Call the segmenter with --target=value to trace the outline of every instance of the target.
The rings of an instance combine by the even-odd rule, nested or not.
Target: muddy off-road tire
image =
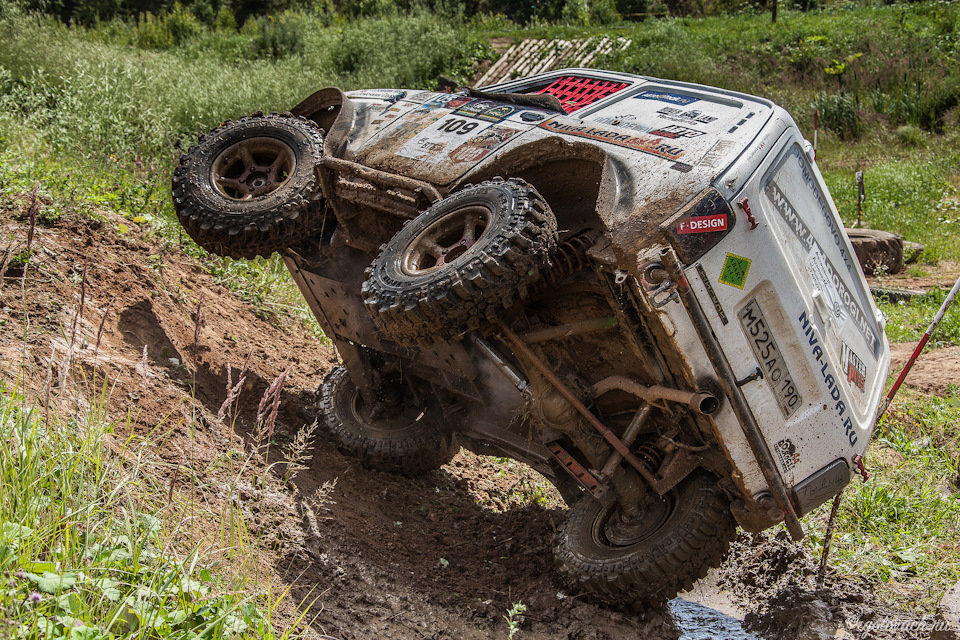
[[[529,285],[538,280],[549,263],[558,241],[556,220],[548,205],[532,186],[519,179],[495,179],[462,189],[437,203],[408,223],[382,247],[379,255],[368,269],[362,292],[365,303],[375,322],[387,337],[402,345],[424,345],[457,338],[466,332],[479,328],[484,321],[495,319],[498,313],[527,295]]]
[[[903,238],[898,234],[885,231],[869,229],[845,229],[855,252],[857,259],[866,275],[892,275],[902,271],[904,264],[904,247]]]
[[[605,505],[589,496],[584,496],[574,506],[560,534],[555,554],[560,571],[577,584],[577,588],[590,592],[600,601],[621,605],[657,606],[690,587],[723,560],[735,535],[736,525],[729,509],[729,504],[713,476],[704,472],[695,472],[662,498],[655,497],[640,518],[626,525],[621,524],[617,505]]]
[[[285,249],[321,229],[323,222],[323,205],[320,185],[314,171],[323,154],[323,133],[312,121],[288,115],[271,114],[250,116],[226,123],[204,136],[182,156],[173,178],[173,200],[178,219],[188,234],[203,248],[218,255],[234,258],[254,258]]]
[[[371,418],[356,387],[345,368],[339,367],[327,375],[321,388],[321,410],[327,429],[335,437],[342,452],[359,460],[368,468],[411,476],[435,469],[450,461],[459,449],[451,430],[445,427],[439,406],[432,404],[422,408],[411,405],[400,408],[394,416]]]

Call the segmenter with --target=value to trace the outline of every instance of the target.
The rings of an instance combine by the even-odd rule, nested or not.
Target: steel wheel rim
[[[491,228],[492,213],[490,209],[481,205],[473,205],[456,209],[432,222],[411,241],[403,253],[400,266],[403,273],[410,276],[424,275],[462,259],[481,241]]]
[[[425,417],[425,412],[416,410],[408,406],[401,408],[396,415],[378,420],[372,420],[366,407],[359,390],[354,387],[348,399],[348,408],[352,417],[357,423],[362,425],[369,431],[386,436],[397,434],[415,428]]]
[[[279,139],[268,137],[256,137],[240,141],[226,148],[214,160],[211,171],[211,181],[218,193],[229,199],[237,201],[248,201],[268,195],[281,187],[288,182],[296,166],[296,159],[292,147]]]
[[[670,519],[675,512],[676,502],[671,492],[661,497],[653,497],[649,503],[643,507],[641,516],[632,520],[624,519],[622,513],[616,504],[609,505],[599,512],[591,528],[591,536],[595,544],[604,547],[622,548],[638,544],[653,537]]]

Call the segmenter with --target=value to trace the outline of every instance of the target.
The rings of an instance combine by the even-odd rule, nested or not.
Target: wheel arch
[[[476,167],[460,178],[450,189],[454,191],[468,183],[478,183],[498,176],[521,179],[533,185],[550,206],[561,229],[575,231],[589,227],[606,228],[604,221],[610,219],[610,213],[617,208],[632,205],[625,198],[632,200],[633,189],[625,187],[631,180],[626,168],[596,145],[569,141],[556,137],[550,137],[519,146],[497,156],[493,161]]]

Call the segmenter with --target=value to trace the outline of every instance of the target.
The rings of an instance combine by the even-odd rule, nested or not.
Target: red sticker
[[[679,222],[677,229],[677,233],[684,234],[723,231],[727,230],[727,214],[716,214],[714,215],[693,217]]]

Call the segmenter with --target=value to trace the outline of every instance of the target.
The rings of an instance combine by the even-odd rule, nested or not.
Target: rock
[[[904,240],[903,243],[903,256],[904,264],[912,264],[916,262],[925,249],[925,245],[915,242]]]
[[[948,590],[944,595],[937,609],[936,623],[929,640],[960,640],[960,582]]]

